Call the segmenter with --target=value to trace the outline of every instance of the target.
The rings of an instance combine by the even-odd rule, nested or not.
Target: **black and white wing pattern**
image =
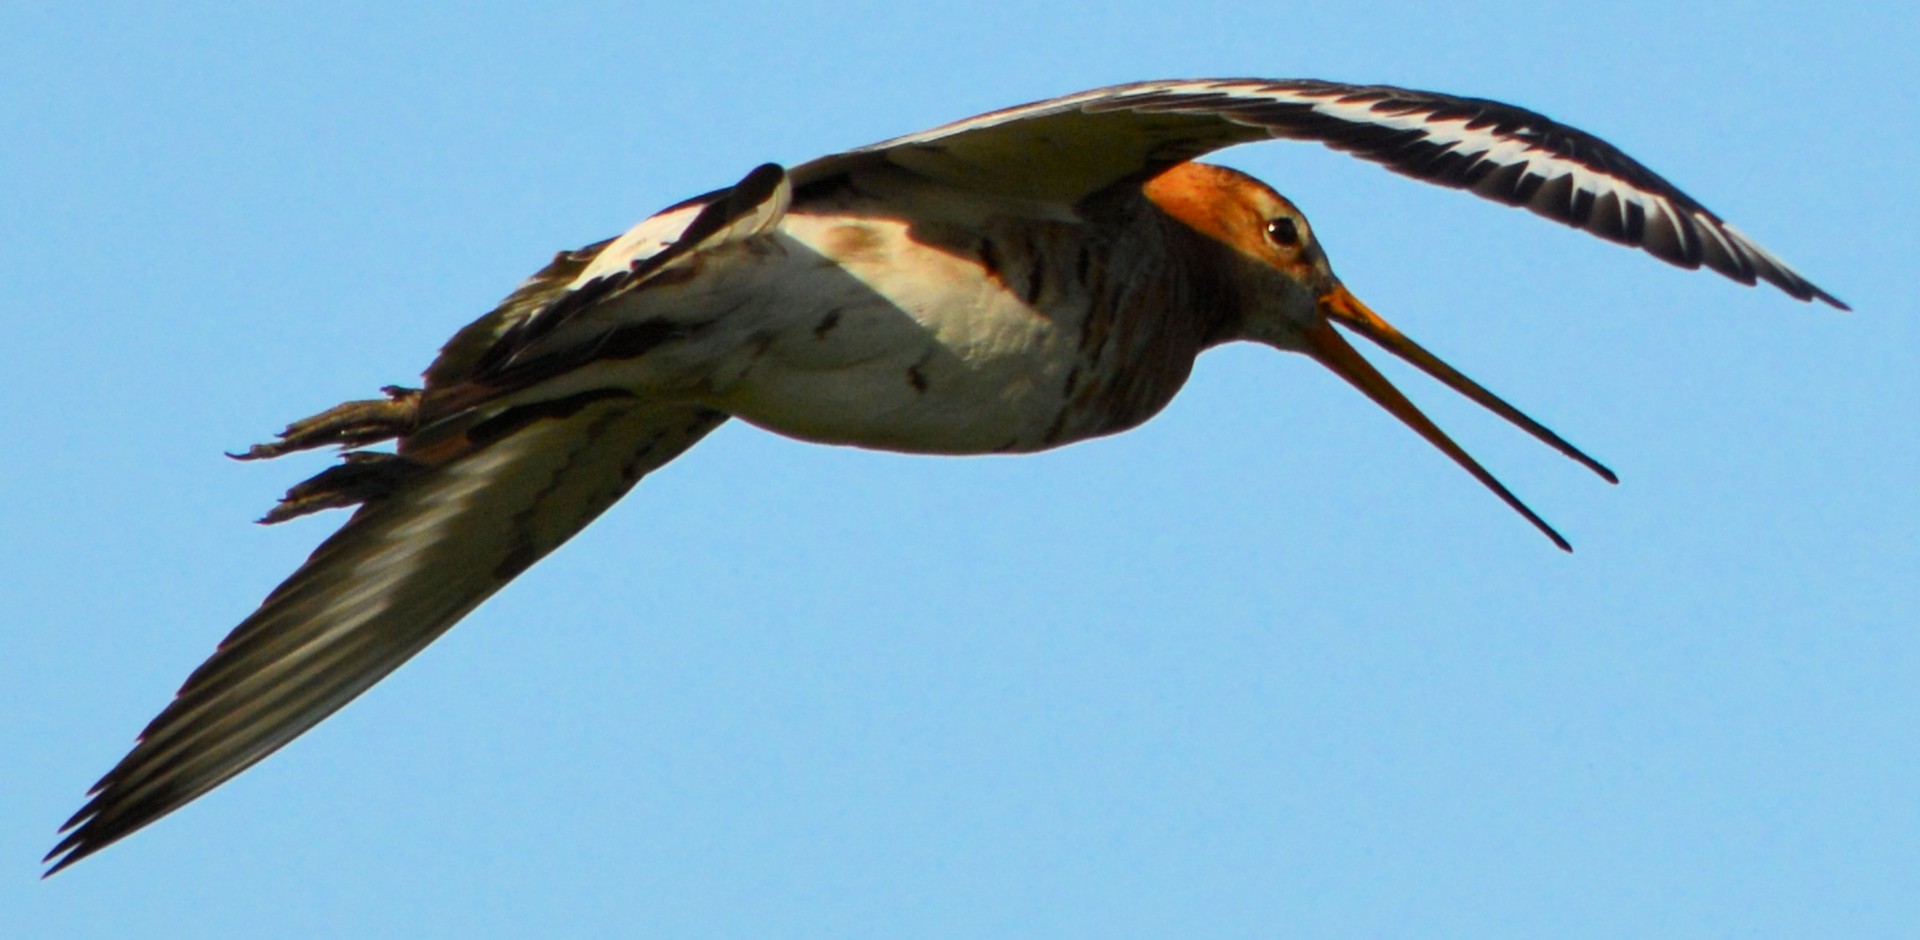
[[[1377,85],[1354,85],[1314,80],[1210,79],[1152,81],[1108,87],[993,112],[815,161],[794,170],[797,185],[882,160],[942,182],[1019,197],[1079,198],[1131,176],[1238,144],[1278,138],[1317,141],[1417,179],[1475,193],[1633,247],[1687,269],[1705,266],[1746,285],[1764,279],[1796,298],[1847,307],[1659,175],[1600,138],[1523,108],[1489,100]]]

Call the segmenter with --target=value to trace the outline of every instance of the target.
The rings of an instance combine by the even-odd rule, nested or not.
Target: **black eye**
[[[1269,239],[1276,244],[1285,247],[1291,247],[1297,245],[1300,240],[1300,234],[1294,219],[1282,217],[1268,221],[1266,228],[1266,233]]]

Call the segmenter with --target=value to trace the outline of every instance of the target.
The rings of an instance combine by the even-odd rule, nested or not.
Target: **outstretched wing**
[[[518,574],[590,523],[646,474],[682,453],[728,417],[708,408],[647,400],[616,387],[543,391],[534,386],[595,355],[637,354],[644,342],[663,343],[672,331],[643,323],[632,336],[599,327],[572,345],[564,329],[569,320],[706,252],[763,232],[785,213],[792,193],[784,169],[770,164],[755,169],[738,185],[665,209],[618,238],[560,254],[491,312],[456,334],[429,370],[425,390],[388,388],[386,400],[350,402],[290,426],[275,443],[252,447],[249,460],[324,446],[359,446],[398,437],[398,453],[351,451],[340,464],[295,487],[263,521],[273,522],[337,506],[363,504],[355,515],[229,635],[142,733],[135,748],[95,786],[86,805],[61,828],[67,834],[48,856],[51,875],[206,793],[317,724],[405,662]]]
[[[1418,179],[1478,194],[1646,251],[1689,270],[1703,265],[1749,286],[1762,278],[1797,298],[1847,307],[1657,174],[1603,140],[1534,112],[1494,101],[1375,85],[1352,85],[1314,80],[1217,79],[1153,81],[1114,86],[993,112],[814,161],[793,170],[797,186],[882,160],[956,186],[1014,196],[1076,200],[1120,180],[1233,145],[1276,138],[1318,141]]]
[[[62,828],[68,833],[49,855],[50,875],[184,805],[252,765],[336,711],[414,655],[506,583],[579,531],[649,472],[676,457],[726,418],[703,408],[653,406],[620,392],[583,399],[573,410],[538,404],[508,432],[440,466],[426,468],[363,507],[223,641],[215,654],[192,674],[170,705],[143,731],[136,747],[94,787],[90,801]]]

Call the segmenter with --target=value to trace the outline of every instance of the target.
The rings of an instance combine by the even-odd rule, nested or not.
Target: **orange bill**
[[[1337,285],[1319,300],[1323,314],[1358,333],[1459,393],[1503,418],[1542,442],[1587,467],[1610,483],[1618,483],[1618,478],[1612,471],[1544,426],[1455,369],[1404,335],[1358,300],[1342,285]]]
[[[1309,354],[1353,385],[1448,456],[1513,509],[1525,518],[1563,550],[1571,551],[1571,544],[1518,498],[1435,424],[1354,349],[1328,322],[1322,321],[1304,330]],[[1324,308],[1341,298],[1363,312],[1367,310],[1342,287],[1338,287],[1321,301]]]

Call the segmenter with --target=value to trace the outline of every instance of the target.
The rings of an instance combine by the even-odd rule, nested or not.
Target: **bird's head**
[[[1363,309],[1334,274],[1306,219],[1298,208],[1267,185],[1239,171],[1209,164],[1189,162],[1175,165],[1146,182],[1142,190],[1150,202],[1199,238],[1189,240],[1192,256],[1211,260],[1209,276],[1233,282],[1220,294],[1238,309],[1227,311],[1230,337],[1250,340],[1304,353],[1312,347],[1307,335],[1327,322],[1327,308]]]
[[[1566,541],[1511,493],[1425,415],[1346,341],[1335,325],[1361,335],[1591,469],[1610,482],[1618,482],[1610,470],[1409,339],[1356,298],[1333,273],[1327,257],[1299,209],[1267,185],[1243,173],[1220,166],[1189,162],[1175,165],[1143,184],[1143,195],[1161,211],[1197,236],[1194,256],[1212,258],[1210,275],[1232,281],[1218,293],[1237,309],[1228,312],[1229,338],[1251,340],[1286,351],[1306,354],[1348,381],[1447,455],[1559,545],[1568,548]]]

